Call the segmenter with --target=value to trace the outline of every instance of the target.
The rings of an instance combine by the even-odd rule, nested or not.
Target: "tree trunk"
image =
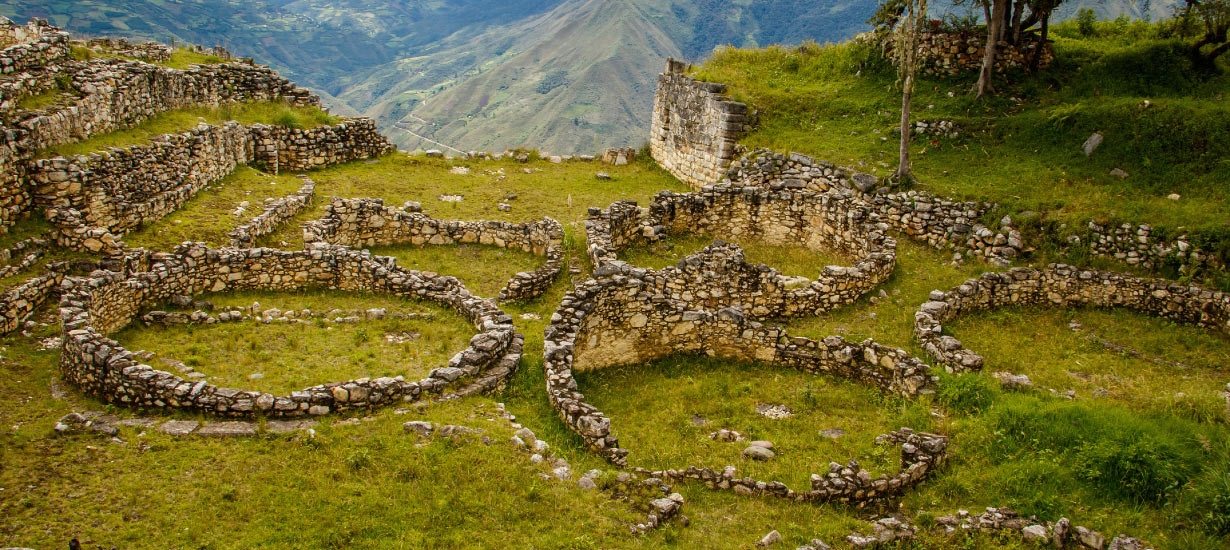
[[[899,184],[907,184],[912,177],[910,162],[909,146],[912,135],[911,120],[911,105],[914,76],[911,74],[907,74],[903,83],[903,94],[900,127],[901,134],[899,156],[899,165],[895,177]]]
[[[1030,71],[1035,74],[1038,70],[1040,65],[1040,61],[1047,42],[1048,36],[1050,12],[1047,11],[1041,14],[1041,27],[1039,40],[1035,48],[1034,54],[1031,59],[1030,64]]]
[[[1024,0],[1017,0],[1014,5],[1012,14],[1011,25],[1011,43],[1017,45],[1021,44],[1020,43],[1022,28],[1022,21],[1025,4]]]
[[[979,98],[992,90],[992,85],[991,81],[998,44],[997,39],[1000,35],[1005,12],[1009,0],[993,0],[993,7],[988,29],[987,41],[979,78],[975,87],[976,94]]]

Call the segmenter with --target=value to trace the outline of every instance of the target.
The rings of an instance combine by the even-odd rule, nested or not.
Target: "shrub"
[[[995,402],[1000,393],[995,381],[989,377],[972,374],[966,374],[957,376],[941,376],[939,389],[937,393],[938,401],[951,411],[967,414],[983,411],[991,407]]]
[[[1184,510],[1186,516],[1195,518],[1201,528],[1210,534],[1218,536],[1230,536],[1230,446],[1220,450],[1221,460],[1211,466],[1200,476],[1193,481],[1186,492]]]
[[[1146,502],[1163,502],[1166,496],[1180,485],[1188,468],[1181,462],[1177,452],[1167,444],[1155,441],[1147,437],[1136,440],[1115,438],[1086,443],[1077,449],[1073,467],[1079,476],[1091,482],[1106,494],[1111,494],[1127,500]]]
[[[1082,36],[1089,37],[1094,35],[1096,28],[1096,23],[1098,20],[1096,13],[1092,8],[1083,8],[1078,10],[1076,18],[1078,30]]]

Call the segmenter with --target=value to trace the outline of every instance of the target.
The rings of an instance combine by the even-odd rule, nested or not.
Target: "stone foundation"
[[[133,273],[98,271],[89,278],[66,278],[63,283],[60,310],[64,332],[60,366],[64,378],[103,400],[139,407],[187,410],[228,417],[297,417],[368,408],[418,399],[453,388],[462,394],[495,389],[516,370],[524,338],[513,330],[511,317],[499,310],[493,302],[470,295],[455,278],[401,270],[393,260],[339,247],[322,247],[308,251],[287,252],[270,249],[210,249],[199,243],[180,246],[172,253],[151,253],[147,259],[134,258],[134,263],[148,263],[147,270]],[[381,293],[442,304],[465,316],[480,332],[471,339],[469,346],[423,380],[408,382],[399,377],[353,380],[310,387],[284,396],[222,388],[184,379],[139,363],[136,355],[108,337],[136,318],[142,308],[179,296],[233,290],[297,290],[305,287]]]
[[[986,273],[975,279],[971,279],[947,292],[934,291],[916,314],[914,332],[926,351],[951,371],[979,370],[983,364],[983,357],[965,349],[958,339],[943,334],[943,324],[971,311],[994,309],[999,307],[1025,305],[1036,306],[1125,308],[1175,321],[1209,328],[1230,334],[1230,294],[1158,279],[1146,279],[1113,272],[1084,270],[1061,264],[1051,264],[1045,271],[1018,267],[1003,273]]]
[[[639,209],[633,201],[618,202],[605,210],[592,209],[586,223],[588,254],[597,272],[618,263],[616,252],[672,234],[699,233],[725,239],[745,239],[777,245],[794,245],[817,251],[835,251],[858,259],[852,267],[825,266],[813,281],[798,281],[763,265],[754,266],[744,263],[742,252],[712,250],[679,263],[677,280],[658,280],[656,291],[701,310],[735,305],[754,318],[815,315],[850,303],[890,277],[896,261],[896,242],[884,234],[884,227],[868,221],[869,211],[848,196],[801,191],[771,190],[720,185],[703,188],[703,192],[683,194],[660,192],[648,209]],[[715,270],[722,272],[725,279],[712,275]]]
[[[722,84],[699,82],[683,74],[686,66],[672,59],[668,61],[667,71],[659,76],[651,120],[650,149],[653,158],[665,169],[695,189],[716,181],[736,156],[736,142],[750,130],[748,106],[723,96],[727,87]]]
[[[325,218],[304,225],[304,244],[309,247],[321,243],[359,248],[385,245],[408,244],[418,246],[474,243],[524,251],[546,258],[546,263],[534,271],[517,273],[499,294],[499,300],[521,300],[534,298],[545,292],[563,268],[563,226],[549,217],[535,223],[514,223],[487,221],[438,220],[420,212],[413,206],[411,211],[384,206],[381,199],[335,199],[326,208]]]
[[[231,174],[238,165],[252,162],[277,165],[285,156],[287,169],[305,169],[380,155],[393,150],[393,146],[378,133],[370,120],[357,120],[310,130],[296,130],[259,125],[245,126],[232,122],[221,127],[203,124],[186,133],[158,136],[152,144],[113,149],[107,152],[32,161],[27,169],[36,204],[47,209],[49,219],[57,218],[50,210],[76,210],[82,224],[121,235],[143,224],[159,220],[179,208],[202,188]]]
[[[305,176],[301,176],[306,183],[296,192],[283,198],[271,198],[266,200],[263,212],[230,232],[230,245],[239,248],[253,247],[258,239],[275,231],[280,224],[301,212],[311,204],[315,193],[315,183]]]

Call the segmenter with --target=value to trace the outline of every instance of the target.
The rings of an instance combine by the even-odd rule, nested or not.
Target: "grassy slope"
[[[1014,211],[1045,211],[1047,219],[1081,225],[1088,220],[1144,222],[1172,229],[1227,232],[1225,213],[1230,207],[1230,108],[1225,100],[1230,75],[1196,78],[1176,43],[1156,37],[1154,29],[1102,24],[1100,38],[1076,38],[1074,28],[1064,24],[1054,29],[1058,62],[1035,77],[1013,74],[1007,83],[999,78],[1000,95],[978,101],[968,93],[972,76],[920,79],[914,100],[916,120],[955,119],[965,130],[956,140],[914,140],[914,170],[926,189],[947,196],[995,201]],[[719,51],[697,71],[701,78],[730,84],[730,93],[761,111],[761,126],[742,141],[749,145],[802,152],[883,176],[895,170],[897,143],[891,130],[898,123],[900,96],[894,89],[895,71],[866,48],[845,44],[836,46]],[[1096,130],[1107,139],[1088,160],[1081,151],[1081,144]],[[1131,174],[1125,181],[1109,175],[1114,167]],[[1170,193],[1181,194],[1181,201],[1166,200]]]

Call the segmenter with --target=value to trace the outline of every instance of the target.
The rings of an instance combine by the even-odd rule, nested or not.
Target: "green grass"
[[[305,308],[327,313],[344,302],[347,310],[387,309],[389,313],[431,313],[433,319],[395,319],[367,320],[356,323],[329,323],[311,318],[307,324],[275,323],[263,324],[250,321],[169,327],[145,327],[136,322],[114,337],[132,350],[152,351],[157,357],[147,362],[154,367],[178,374],[175,368],[161,359],[181,362],[208,376],[207,381],[222,387],[285,394],[314,385],[366,377],[403,376],[408,380],[423,379],[431,369],[447,365],[450,356],[465,348],[474,328],[452,310],[429,303],[417,303],[382,296],[310,291],[306,293],[245,292],[201,297],[213,301],[216,307],[231,306],[246,307],[259,302],[263,311],[272,308],[300,311]],[[404,332],[419,335],[407,343],[386,342],[386,335]],[[250,375],[259,374],[258,379],[249,379]]]
[[[399,265],[407,269],[433,272],[456,277],[462,281],[470,292],[480,296],[495,298],[510,278],[519,272],[532,271],[544,263],[546,259],[527,252],[485,245],[464,244],[449,246],[439,246],[429,245],[422,247],[406,245],[379,246],[371,249],[374,254],[395,257]]]
[[[220,64],[225,61],[218,56],[199,53],[186,48],[177,48],[173,51],[170,60],[157,63],[157,64],[171,68],[178,69],[186,69],[193,65],[199,64],[204,65]]]
[[[816,376],[781,367],[742,363],[723,359],[675,356],[652,363],[578,373],[578,385],[596,407],[613,418],[612,431],[629,451],[630,465],[656,469],[682,468],[691,465],[720,469],[733,464],[741,476],[748,475],[763,481],[782,481],[795,490],[808,490],[811,473],[826,474],[829,461],[845,463],[853,457],[876,475],[895,472],[900,463],[897,447],[873,445],[876,436],[909,425],[920,430],[931,429],[925,404],[903,402],[883,396],[876,388],[832,376]],[[772,461],[760,462],[742,457],[741,452],[754,440],[770,440],[777,455]],[[794,417],[772,420],[756,412],[757,405],[785,405],[794,411]],[[722,442],[710,440],[709,433],[724,428],[738,431],[749,439],[743,442]],[[830,428],[844,429],[847,434],[835,440],[821,436],[818,432]],[[645,387],[670,388],[669,396],[639,390]],[[707,421],[695,426],[694,415]]]
[[[779,530],[790,548],[817,537],[836,545],[853,530],[869,531],[866,515],[838,505],[811,505],[737,496],[682,482],[690,526],[673,525],[638,538],[625,531],[637,518],[625,504],[537,477],[550,468],[533,465],[505,444],[511,431],[485,419],[498,400],[571,464],[575,476],[593,467],[611,471],[560,422],[543,394],[543,331],[566,290],[589,275],[581,224],[588,208],[626,198],[644,201],[660,190],[686,188],[648,161],[618,168],[589,163],[450,161],[397,154],[313,172],[318,203],[264,241],[290,250],[302,247],[300,223],[320,216],[328,197],[381,197],[391,206],[419,200],[428,214],[447,219],[526,221],[549,215],[566,224],[566,264],[582,268],[581,275],[566,273],[539,299],[502,306],[527,339],[521,368],[500,395],[440,404],[407,416],[378,410],[371,421],[345,426],[326,418],[313,440],[301,435],[232,440],[178,439],[125,428],[119,445],[94,437],[61,438],[52,434],[54,421],[70,410],[108,410],[124,415],[164,415],[113,406],[84,395],[59,379],[56,351],[38,351],[37,341],[14,333],[0,339],[0,545],[59,547],[74,536],[90,547],[205,547],[492,548],[512,546],[559,548],[746,548],[770,530]],[[1005,309],[960,318],[944,328],[988,359],[984,374],[942,377],[937,397],[904,403],[845,380],[732,361],[681,356],[578,375],[581,391],[607,414],[635,466],[735,465],[739,472],[804,487],[808,473],[854,458],[877,474],[895,469],[896,454],[872,446],[873,436],[906,425],[951,436],[949,464],[895,510],[912,517],[1006,505],[1051,520],[1064,516],[1109,536],[1125,533],[1144,538],[1160,550],[1225,547],[1229,429],[1214,392],[1226,382],[1230,344],[1224,336],[1127,312]],[[211,295],[214,303],[317,310],[382,307],[437,311],[437,320],[336,326],[235,324],[159,329],[128,327],[116,336],[123,345],[187,363],[223,385],[277,391],[364,375],[397,374],[428,368],[462,347],[474,329],[454,316],[424,304],[332,291]],[[897,270],[878,291],[824,316],[785,323],[791,335],[877,340],[926,358],[911,334],[914,313],[933,288],[946,290],[993,267],[976,261],[950,266],[951,254],[899,238]],[[292,192],[300,180],[245,168],[195,197],[178,213],[126,237],[126,241],[165,250],[184,239],[225,242],[225,233],[259,211],[262,198]],[[401,257],[401,264],[458,276],[480,293],[498,290],[514,272],[538,265],[541,258],[476,245],[379,249]],[[413,418],[488,428],[493,444],[417,443],[397,425]],[[747,242],[749,259],[806,277],[821,263],[847,263],[840,258]],[[625,254],[634,263],[661,267],[712,241],[708,236],[681,235]],[[781,451],[773,462],[750,464],[739,456],[742,444],[715,444],[706,435],[723,426],[773,441]],[[941,550],[1027,548],[1018,538],[926,534],[916,547]],[[1105,339],[1188,364],[1186,369],[1163,367],[1101,348],[1066,329],[1069,319]],[[990,375],[997,369],[1029,374],[1037,385],[1078,392],[1074,402],[1044,392],[1006,393]],[[423,336],[401,349],[382,344],[384,332],[412,327]],[[771,421],[753,411],[761,403],[789,405],[798,415]],[[35,338],[57,335],[50,305],[36,317]],[[850,432],[834,442],[816,434],[831,426]],[[38,223],[22,222],[9,238],[38,231]],[[243,199],[252,205],[241,219],[229,215]],[[460,204],[438,201],[443,193],[464,195]],[[472,168],[468,176],[447,173],[456,164]],[[694,413],[711,421],[704,428],[691,425]],[[614,182],[595,180],[596,171],[610,172]]]
[[[295,192],[303,185],[303,181],[289,173],[275,176],[247,166],[241,166],[231,175],[206,187],[177,211],[158,221],[144,226],[124,236],[123,240],[130,245],[158,250],[168,250],[185,241],[195,241],[204,242],[212,246],[225,246],[229,244],[228,232],[263,212],[265,198],[280,198]],[[234,214],[244,201],[248,203],[241,215]]]
[[[149,118],[133,127],[96,136],[78,142],[61,145],[41,150],[38,155],[41,159],[62,156],[82,155],[112,147],[124,147],[150,144],[151,138],[165,134],[187,132],[202,123],[220,125],[232,120],[245,124],[271,124],[306,129],[338,123],[340,119],[314,107],[297,107],[281,102],[250,102],[235,104],[226,104],[216,107],[200,106],[164,112]]]
[[[20,99],[17,103],[17,109],[28,111],[42,110],[56,104],[62,95],[59,89],[54,89],[37,94],[26,96]]]
[[[1225,213],[1230,205],[1230,108],[1225,101],[1230,75],[1195,76],[1181,44],[1151,34],[1131,42],[1120,35],[1074,40],[1062,25],[1055,33],[1057,62],[1036,76],[1015,73],[995,81],[1001,93],[978,101],[968,92],[976,75],[920,79],[914,99],[914,120],[952,119],[964,129],[959,139],[913,140],[914,171],[925,189],[946,196],[999,202],[1011,211],[1036,211],[1059,223],[1083,224],[1090,219],[1128,221],[1203,232],[1226,231]],[[899,121],[900,95],[895,89],[896,71],[869,48],[851,44],[719,51],[696,72],[700,79],[728,83],[730,94],[760,110],[760,125],[742,141],[749,146],[801,152],[885,177],[896,168],[897,141],[892,131]],[[1095,131],[1105,134],[1106,142],[1087,160],[1080,145]],[[1126,170],[1131,176],[1123,181],[1108,174],[1114,167]],[[1166,200],[1172,192],[1183,196],[1179,201]]]

